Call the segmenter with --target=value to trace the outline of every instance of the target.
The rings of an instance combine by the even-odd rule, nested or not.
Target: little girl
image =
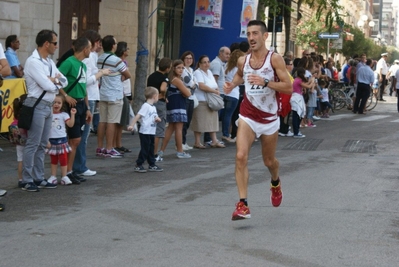
[[[18,120],[21,107],[27,96],[25,93],[18,98],[14,98],[13,105],[14,119],[10,126],[9,127],[9,135],[11,143],[15,144],[16,145],[16,149],[18,166],[18,186],[22,188],[22,168],[23,152],[27,137],[27,130],[18,128]]]
[[[76,109],[72,108],[70,112],[71,116],[66,113],[63,108],[64,102],[64,97],[61,95],[57,95],[54,100],[53,107],[52,125],[50,133],[49,142],[49,147],[48,153],[51,157],[51,177],[47,180],[49,183],[56,184],[58,183],[56,175],[58,162],[60,162],[62,179],[61,180],[61,184],[66,185],[72,184],[71,180],[67,177],[67,169],[68,153],[72,150],[68,143],[66,131],[66,126],[73,127],[75,120]]]

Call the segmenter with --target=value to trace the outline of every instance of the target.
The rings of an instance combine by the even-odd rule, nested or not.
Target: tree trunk
[[[290,38],[291,28],[291,10],[289,9],[284,7],[283,10],[283,17],[285,29],[285,52],[289,51]],[[291,7],[291,0],[284,0],[283,3],[285,5],[289,7]],[[292,52],[294,52],[293,50]]]
[[[137,63],[135,73],[134,95],[133,102],[133,109],[136,114],[142,105],[145,101],[144,91],[146,87],[146,83],[148,66],[148,17],[150,1],[146,0],[139,0],[138,5],[138,30],[137,59]]]

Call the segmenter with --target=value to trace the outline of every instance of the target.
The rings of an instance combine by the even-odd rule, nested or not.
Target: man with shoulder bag
[[[49,56],[54,54],[57,48],[57,34],[51,30],[42,30],[37,35],[36,40],[37,48],[27,60],[25,66],[25,76],[28,94],[27,98],[24,102],[24,106],[29,107],[34,107],[32,121],[31,125],[28,131],[28,136],[24,150],[23,161],[23,168],[21,189],[30,192],[38,192],[39,188],[48,189],[56,188],[57,186],[47,182],[44,178],[44,162],[45,150],[49,137],[52,120],[52,104],[56,95],[60,89],[66,87],[68,83],[65,77],[60,73],[52,59]]]

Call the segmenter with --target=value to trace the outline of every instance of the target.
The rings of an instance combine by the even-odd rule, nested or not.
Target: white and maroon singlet
[[[264,87],[257,85],[253,85],[248,82],[248,75],[252,74],[256,74],[260,76],[264,79],[268,79],[270,81],[278,81],[278,78],[272,66],[271,59],[273,52],[269,51],[261,67],[256,69],[250,66],[250,62],[251,54],[246,56],[243,69],[243,75],[245,90],[244,98],[240,107],[240,114],[257,122],[262,123],[269,123],[276,120],[278,117],[279,103],[278,97],[275,90],[273,90],[268,87]]]

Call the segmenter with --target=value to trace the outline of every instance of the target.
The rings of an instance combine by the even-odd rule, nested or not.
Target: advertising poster
[[[240,37],[245,38],[246,38],[246,33],[247,25],[250,20],[252,20],[256,19],[257,9],[258,4],[258,0],[243,0],[242,10],[241,15],[241,22],[240,20],[241,26]]]
[[[221,28],[222,6],[223,0],[196,0],[195,14],[194,19],[194,26],[212,28],[219,29]]]

